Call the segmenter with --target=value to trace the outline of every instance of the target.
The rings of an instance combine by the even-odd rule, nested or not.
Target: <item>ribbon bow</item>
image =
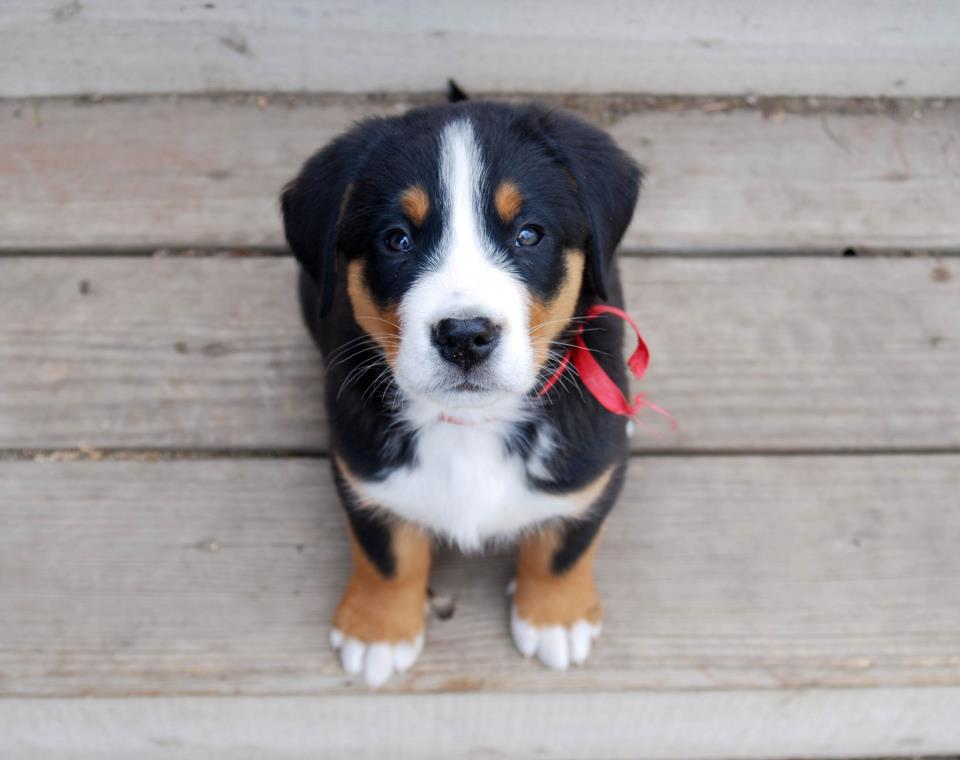
[[[644,376],[650,361],[650,353],[633,319],[624,311],[614,306],[599,304],[587,308],[584,321],[579,324],[573,338],[573,345],[565,353],[554,372],[539,391],[539,396],[545,396],[559,380],[571,362],[578,372],[581,382],[605,409],[614,414],[634,418],[642,409],[647,408],[667,418],[674,430],[678,427],[675,418],[666,411],[648,400],[644,394],[637,394],[632,402],[627,399],[617,385],[604,370],[586,345],[582,336],[586,323],[604,314],[614,315],[629,324],[637,337],[637,347],[627,361],[627,365],[633,375],[639,380]]]

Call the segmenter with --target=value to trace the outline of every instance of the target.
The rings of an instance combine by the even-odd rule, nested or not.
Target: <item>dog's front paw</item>
[[[388,681],[393,674],[406,672],[416,661],[423,647],[424,637],[422,633],[411,640],[398,642],[380,641],[366,641],[344,634],[339,628],[332,628],[330,636],[331,644],[339,653],[342,666],[347,673],[353,675],[362,674],[367,685],[372,688],[378,688]]]
[[[564,670],[571,664],[582,665],[589,656],[593,641],[601,631],[601,622],[591,622],[586,619],[580,619],[569,625],[558,624],[548,625],[537,625],[527,621],[519,614],[515,604],[511,612],[511,633],[517,649],[526,657],[536,656],[545,666],[558,670]]]
[[[395,673],[406,671],[415,663],[423,647],[426,612],[427,582],[430,560],[430,540],[421,530],[402,523],[379,524],[373,523],[365,526],[378,541],[386,543],[386,548],[378,542],[364,549],[351,529],[353,571],[333,617],[331,643],[338,652],[343,669],[351,675],[361,675],[370,688],[380,687]],[[378,557],[380,565],[373,561],[372,556]]]
[[[601,631],[602,606],[591,582],[572,585],[553,578],[520,577],[507,588],[514,597],[511,612],[511,633],[517,649],[526,657],[536,656],[545,666],[558,670],[565,670],[570,664],[581,665],[588,659],[594,641]]]
[[[405,672],[415,663],[423,647],[426,611],[426,589],[417,583],[382,582],[378,583],[365,582],[363,578],[354,577],[349,584],[334,615],[330,639],[332,646],[338,651],[343,670],[352,675],[362,675],[367,685],[373,688],[381,687],[393,674]]]

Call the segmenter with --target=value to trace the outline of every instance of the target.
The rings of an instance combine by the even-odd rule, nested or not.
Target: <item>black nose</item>
[[[500,337],[500,328],[487,318],[476,317],[467,319],[443,319],[434,326],[432,332],[432,339],[440,354],[444,359],[459,366],[466,371],[485,360],[493,351]]]

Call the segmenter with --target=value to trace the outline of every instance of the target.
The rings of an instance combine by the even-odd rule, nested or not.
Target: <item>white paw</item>
[[[379,688],[395,673],[402,673],[408,670],[416,661],[423,647],[424,638],[422,633],[412,641],[395,643],[385,642],[364,642],[352,637],[345,637],[339,629],[332,629],[330,635],[331,646],[339,652],[342,668],[350,675],[362,674],[367,685],[372,688]]]
[[[564,670],[571,664],[582,665],[589,656],[593,640],[598,636],[601,630],[601,623],[592,623],[586,620],[579,620],[569,627],[563,626],[536,626],[522,619],[513,605],[511,613],[511,630],[514,642],[518,650],[527,658],[536,654],[539,660],[548,667],[558,670]]]

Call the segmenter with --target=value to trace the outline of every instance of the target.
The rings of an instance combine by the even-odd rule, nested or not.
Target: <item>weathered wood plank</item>
[[[854,457],[735,457],[636,459],[598,556],[598,580],[606,606],[604,635],[588,665],[559,675],[518,657],[508,637],[505,586],[512,572],[507,555],[466,558],[443,552],[431,582],[436,593],[454,598],[454,616],[429,621],[426,652],[412,673],[389,684],[384,693],[464,692],[583,692],[719,690],[949,686],[960,690],[960,512],[955,508],[960,481],[960,458],[952,455]],[[202,461],[0,462],[0,664],[0,696],[9,697],[228,695],[354,694],[357,686],[342,674],[326,641],[326,626],[349,569],[347,536],[325,460],[233,460]]]
[[[960,712],[960,690],[943,688],[879,689],[659,692],[495,694],[474,693],[421,695],[415,700],[390,695],[300,697],[5,700],[0,706],[0,749],[35,760],[136,758],[140,760],[308,760],[345,757],[375,760],[386,756],[398,760],[449,760],[457,758],[528,759],[532,757],[589,758],[597,760],[672,760],[676,758],[814,758],[946,755],[960,749],[956,717]]]
[[[643,102],[608,104],[586,100],[577,101],[588,116],[604,121],[614,137],[648,169],[646,189],[625,242],[626,250],[687,251],[876,248],[960,249],[960,219],[955,208],[960,192],[960,101],[918,108],[915,118],[911,107],[871,113],[809,109],[793,112],[746,109],[714,111],[702,107],[644,110]],[[195,246],[283,246],[277,199],[279,190],[309,154],[362,115],[403,111],[406,101],[325,98],[288,101],[277,99],[153,99],[85,104],[62,101],[2,102],[0,108],[0,197],[4,198],[0,249]]]
[[[960,95],[960,52],[955,43],[960,31],[960,12],[950,0],[829,2],[825,0],[792,4],[745,0],[717,5],[681,0],[630,3],[602,0],[588,7],[572,0],[499,4],[481,11],[474,4],[462,2],[438,4],[423,0],[387,5],[375,2],[280,0],[266,9],[254,0],[213,3],[160,4],[139,0],[118,6],[106,0],[7,0],[0,16],[0,95],[234,91],[242,90],[325,91],[432,90],[452,75],[477,90],[620,92],[887,95]]]
[[[746,450],[945,448],[960,446],[960,282],[953,259],[726,259],[634,258],[622,262],[630,306],[651,344],[654,363],[642,387],[679,418],[680,432],[660,440],[639,430],[634,445],[641,449]],[[190,259],[0,258],[0,448],[115,447],[234,449],[269,448],[323,450],[325,442],[319,357],[300,323],[294,292],[295,266],[289,258]]]

